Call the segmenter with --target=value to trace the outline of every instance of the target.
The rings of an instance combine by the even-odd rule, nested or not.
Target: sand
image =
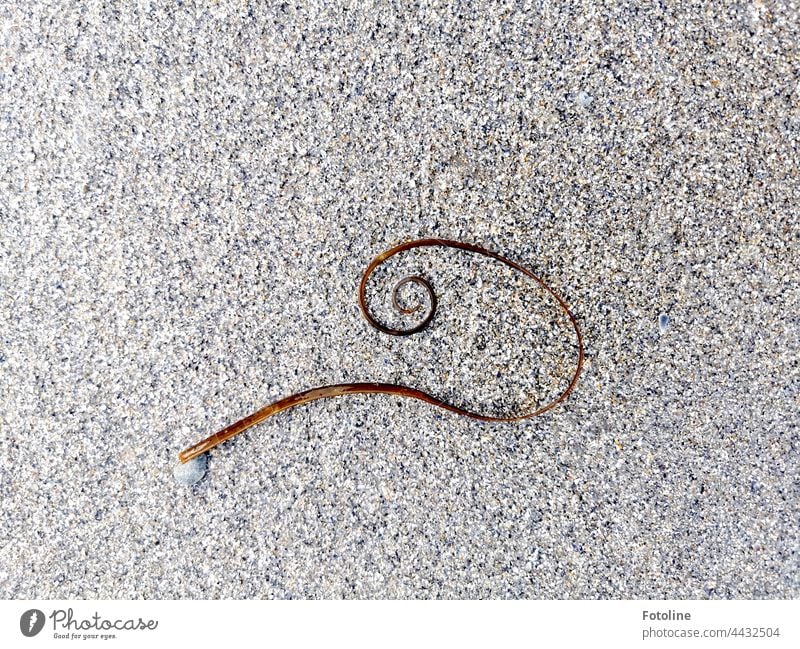
[[[800,596],[800,172],[800,13],[794,3],[677,3],[649,8],[607,3],[442,2],[264,3],[54,3],[6,2],[0,14],[0,598],[783,598]],[[440,307],[428,330],[397,339],[371,329],[357,307],[356,288],[369,259],[395,244],[420,237],[443,237],[481,245],[531,268],[564,297],[581,324],[587,345],[584,373],[570,399],[542,417],[515,424],[481,424],[405,398],[360,395],[316,402],[281,414],[210,452],[203,479],[174,473],[178,451],[273,400],[303,389],[343,381],[393,381],[427,390],[483,413],[504,413],[542,402],[559,389],[574,363],[575,343],[554,306],[531,282],[489,260],[450,250],[411,252],[374,276],[370,304],[389,321],[391,284],[405,272],[425,274],[437,292]]]

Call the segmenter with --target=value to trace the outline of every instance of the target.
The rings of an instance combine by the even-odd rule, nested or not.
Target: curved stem
[[[567,387],[554,399],[538,409],[519,415],[504,417],[487,416],[455,406],[423,391],[403,385],[383,383],[349,383],[317,387],[288,396],[272,403],[223,429],[181,452],[178,459],[184,463],[206,452],[228,439],[284,410],[319,399],[352,394],[386,394],[412,398],[476,420],[491,422],[513,422],[537,416],[553,408],[567,398],[577,383],[584,362],[584,349],[581,331],[576,319],[563,299],[544,281],[528,269],[500,255],[471,244],[443,239],[421,239],[398,245],[382,253],[373,259],[362,276],[359,288],[359,302],[363,315],[374,328],[391,335],[409,335],[424,329],[434,317],[437,304],[436,295],[428,282],[421,277],[406,278],[396,285],[392,301],[397,307],[396,292],[402,284],[412,281],[427,289],[430,301],[429,311],[421,323],[407,330],[390,328],[377,321],[368,309],[366,301],[366,285],[370,275],[380,265],[396,254],[413,248],[437,246],[459,249],[483,255],[499,261],[521,272],[534,280],[552,296],[569,318],[577,337],[578,355],[575,371]],[[417,309],[399,309],[408,314]]]

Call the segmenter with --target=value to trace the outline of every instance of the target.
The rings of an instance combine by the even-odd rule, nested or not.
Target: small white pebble
[[[577,96],[577,100],[580,105],[585,108],[589,106],[593,101],[593,96],[584,91],[580,91]]]
[[[176,481],[180,484],[188,486],[193,485],[203,478],[206,472],[207,464],[207,455],[203,454],[185,463],[178,463],[173,470],[173,474]]]

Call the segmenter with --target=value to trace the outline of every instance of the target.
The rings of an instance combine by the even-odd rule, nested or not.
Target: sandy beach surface
[[[53,2],[11,0],[0,11],[0,598],[791,598],[800,596],[800,13],[795,3],[448,2]],[[357,285],[371,258],[396,244],[425,236],[475,243],[531,268],[565,299],[581,325],[587,350],[584,372],[568,400],[543,416],[511,425],[479,423],[412,400],[374,394],[321,400],[283,413],[211,451],[201,465],[175,470],[178,451],[279,397],[332,382],[401,382],[486,414],[507,415],[540,405],[562,390],[575,364],[575,336],[549,296],[526,277],[489,259],[450,249],[410,251],[381,266],[369,283],[369,303],[384,322],[414,323],[391,312],[391,287],[405,273],[427,277],[440,301],[431,327],[413,336],[391,337],[372,329],[358,310]],[[399,293],[403,306],[427,298],[411,284]]]

